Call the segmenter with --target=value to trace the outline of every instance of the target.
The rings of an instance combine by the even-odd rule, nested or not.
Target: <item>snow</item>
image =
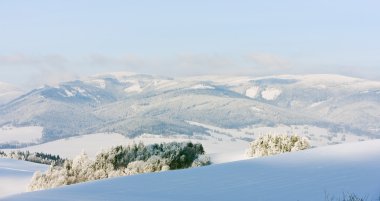
[[[254,86],[246,90],[246,93],[245,93],[247,97],[254,98],[257,96],[259,89],[259,87],[258,86]]]
[[[215,89],[215,87],[208,85],[202,84],[199,84],[195,85],[189,88],[192,89]]]
[[[106,84],[105,80],[101,79],[90,79],[92,80],[88,80],[84,81],[87,83],[91,83],[95,85],[95,86],[99,88],[104,89],[106,88]]]
[[[330,146],[256,159],[252,159],[198,168],[122,177],[73,185],[55,189],[17,195],[2,199],[6,201],[17,201],[26,200],[30,201],[79,200],[106,200],[110,201],[119,200],[147,201],[151,200],[160,201],[180,200],[184,201],[203,200],[237,200],[241,201],[250,200],[316,201],[325,200],[325,194],[338,197],[345,193],[354,193],[360,196],[367,196],[370,201],[378,198],[380,191],[380,174],[379,170],[380,166],[380,140],[370,141]]]
[[[227,86],[238,86],[242,84],[242,83],[246,83],[250,81],[251,79],[250,77],[242,76],[232,76],[214,75],[206,75],[204,76],[199,76],[187,77],[181,78],[181,80],[194,82],[198,82],[211,81],[214,83],[219,85],[223,85],[227,84]]]
[[[0,198],[8,195],[25,192],[30,181],[35,171],[46,171],[48,166],[29,162],[16,160],[12,159],[0,158]]]
[[[31,152],[39,152],[50,153],[55,155],[59,155],[63,157],[73,158],[77,155],[84,151],[91,156],[94,156],[103,149],[109,148],[113,146],[122,144],[129,139],[119,134],[110,134],[101,133],[97,134],[93,134],[75,137],[68,138],[54,141],[38,145],[32,146],[27,147],[20,150],[28,150]],[[67,148],[70,147],[70,149]]]
[[[162,89],[176,87],[179,83],[179,82],[172,80],[154,80],[153,84],[156,90],[160,90]]]
[[[42,136],[43,127],[35,126],[23,127],[3,126],[4,127],[0,127],[0,143],[12,143],[16,142],[23,143],[37,142]]]
[[[320,88],[333,87],[337,87],[349,89],[359,89],[378,88],[380,87],[380,83],[377,81],[364,80],[364,79],[349,77],[340,75],[332,74],[308,74],[306,75],[284,75],[274,76],[272,77],[291,79],[297,79],[301,85],[305,85],[309,86],[312,85],[316,86]]]
[[[70,91],[65,89],[66,98],[67,97],[72,97],[76,95]]]
[[[372,139],[368,136],[361,136],[354,133],[348,132],[340,132],[332,133],[329,129],[315,126],[311,125],[284,125],[280,124],[272,127],[256,125],[252,125],[247,127],[238,129],[224,128],[219,127],[205,124],[197,122],[188,121],[190,124],[206,128],[208,129],[208,133],[210,136],[204,139],[214,140],[215,141],[217,140],[225,143],[231,141],[235,141],[239,139],[254,139],[259,136],[271,134],[272,135],[284,134],[291,135],[296,134],[307,138],[310,140],[311,146],[316,147],[323,146],[331,144],[338,144],[348,142],[354,142]],[[239,151],[238,145],[234,144],[233,149],[241,153],[243,152],[244,147],[247,147],[248,145],[240,147]],[[253,107],[250,109],[256,110],[260,110],[261,108]],[[235,155],[235,157],[240,157],[240,155]],[[259,112],[265,112],[264,110],[262,111],[256,111]],[[230,143],[229,146],[233,146]]]
[[[129,93],[133,92],[140,93],[142,92],[142,89],[140,85],[136,83],[134,84],[129,87],[124,89],[125,92]]]
[[[72,89],[71,90],[67,89],[64,89],[65,95],[63,96],[68,97],[73,97],[77,95],[77,94],[81,94],[81,95],[85,96],[87,95],[85,90],[79,87],[72,87]]]
[[[328,101],[318,101],[320,102],[316,102],[310,105],[309,107],[311,108],[316,107],[327,102]]]
[[[354,82],[361,81],[361,79],[357,78],[350,77],[336,74],[306,74],[302,75],[283,75],[271,76],[269,77],[274,77],[288,79],[295,79],[299,80],[303,82],[314,83],[323,83],[327,84],[338,83],[349,83]]]
[[[365,136],[358,136],[352,133],[346,132],[332,133],[327,129],[309,125],[278,125],[274,127],[257,126],[253,125],[245,128],[237,129],[230,129],[194,122],[188,121],[188,123],[208,129],[208,135],[196,135],[191,137],[184,135],[166,136],[147,134],[134,138],[127,138],[121,134],[113,133],[99,133],[67,138],[28,147],[20,149],[25,151],[50,153],[64,157],[72,158],[84,151],[91,157],[93,157],[102,150],[119,145],[127,145],[141,142],[148,144],[177,141],[180,142],[189,141],[202,143],[206,152],[211,158],[214,163],[221,163],[244,159],[245,157],[245,152],[248,147],[250,141],[262,135],[271,134],[297,134],[308,138],[312,146],[322,146],[330,144],[368,140],[369,138]],[[0,143],[12,141],[31,142],[38,140],[42,134],[42,127],[26,127],[22,128],[6,127],[0,128]],[[260,108],[254,107],[250,108],[260,110]],[[260,113],[266,111],[256,111]],[[3,150],[7,152],[12,150]]]
[[[87,92],[83,89],[79,87],[73,87],[73,89],[74,89],[79,93],[83,94]]]
[[[145,134],[135,138],[127,138],[121,134],[113,133],[99,133],[95,134],[92,134],[64,139],[54,141],[42,144],[31,146],[21,149],[24,151],[49,153],[63,157],[69,158],[73,158],[78,155],[84,150],[90,157],[95,157],[98,153],[104,149],[108,149],[114,146],[121,145],[129,145],[135,143],[143,142],[144,144],[163,143],[174,142],[172,141],[182,142],[189,141],[202,143],[206,152],[211,158],[214,163],[219,163],[245,159],[245,151],[248,146],[248,142],[240,140],[231,140],[231,138],[225,138],[225,136],[215,133],[211,133],[211,136],[205,137],[203,136],[198,139],[190,138],[187,136],[182,136],[180,135],[176,136],[164,137],[160,135]],[[9,152],[12,150],[4,150],[3,151]],[[66,148],[70,147],[70,149]]]
[[[253,106],[252,105],[251,110],[252,110],[256,112],[263,112],[263,109]]]
[[[265,89],[265,90],[261,92],[262,98],[266,99],[267,100],[274,100],[283,92],[279,89],[273,88],[269,88]]]

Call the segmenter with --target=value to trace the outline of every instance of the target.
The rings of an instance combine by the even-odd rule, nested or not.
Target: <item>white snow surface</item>
[[[132,83],[132,85],[127,88],[124,89],[125,92],[129,93],[134,92],[139,93],[143,91],[143,90],[139,84],[137,83],[139,82],[134,82],[136,83]]]
[[[252,105],[251,109],[256,112],[263,112],[263,109],[253,106]]]
[[[337,198],[344,193],[354,193],[359,196],[367,196],[369,200],[376,200],[380,193],[380,159],[380,140],[369,141],[322,147],[303,151],[256,159],[252,159],[198,168],[122,177],[73,185],[49,190],[22,194],[4,198],[3,201],[41,201],[45,200],[54,201],[74,200],[109,201],[123,200],[140,201],[164,201],[179,200],[183,201],[204,200],[216,200],[220,201],[229,200],[249,201],[253,200],[274,201],[280,200],[285,201],[318,201],[325,200],[326,194]]]
[[[99,88],[104,89],[106,88],[106,83],[104,79],[89,79],[91,80],[86,80],[83,82],[87,83],[91,83],[95,85],[95,86]]]
[[[48,167],[47,165],[38,164],[24,161],[16,160],[12,159],[0,158],[0,199],[4,196],[25,192],[30,181],[35,171],[46,171]]]
[[[42,136],[43,127],[35,126],[23,127],[3,126],[4,127],[0,127],[0,143],[15,143],[13,142],[24,143],[37,142]]]
[[[263,98],[267,100],[274,100],[283,92],[279,89],[273,88],[268,88],[261,92],[262,99]]]
[[[72,97],[76,95],[72,92],[68,90],[65,90],[66,96],[68,97]]]
[[[215,89],[215,87],[208,85],[202,84],[199,84],[195,85],[189,88],[192,89]]]
[[[257,96],[259,89],[259,87],[258,86],[254,86],[246,90],[246,93],[245,93],[247,97],[254,98]]]

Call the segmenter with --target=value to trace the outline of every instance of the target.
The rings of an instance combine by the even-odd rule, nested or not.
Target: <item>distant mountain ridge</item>
[[[242,128],[253,125],[274,126],[281,124],[286,125],[312,125],[336,131],[346,130],[361,135],[371,136],[375,138],[380,137],[380,82],[366,80],[336,75],[288,75],[261,77],[257,78],[246,76],[209,76],[189,77],[180,79],[139,74],[121,72],[95,75],[84,79],[61,83],[57,86],[45,86],[31,91],[16,98],[10,102],[0,106],[0,125],[27,126],[33,125],[44,127],[42,142],[78,135],[103,132],[116,132],[128,136],[136,136],[146,133],[165,135],[183,134],[191,136],[197,134],[203,134],[208,135],[205,128],[188,122],[197,122],[224,128]]]

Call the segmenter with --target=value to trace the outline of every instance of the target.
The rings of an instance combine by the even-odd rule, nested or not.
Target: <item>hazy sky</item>
[[[7,82],[23,86],[33,86],[81,77],[107,71],[126,71],[173,76],[212,74],[254,75],[316,73],[335,73],[371,79],[380,80],[380,0],[317,0],[313,1],[297,0],[266,1],[244,0],[193,0],[189,1],[167,0],[111,0],[103,1],[91,0],[87,1],[81,0],[0,0],[0,81]]]

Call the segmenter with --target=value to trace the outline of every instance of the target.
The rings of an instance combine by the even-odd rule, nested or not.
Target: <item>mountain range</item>
[[[380,82],[336,75],[325,74],[303,75],[285,75],[262,77],[238,76],[204,76],[176,78],[122,72],[95,75],[84,79],[61,83],[55,86],[45,86],[23,93],[17,89],[4,84],[0,84],[0,126],[12,126],[16,127],[31,126],[43,126],[43,136],[40,142],[44,142],[83,134],[113,132],[122,134],[129,137],[134,137],[146,133],[164,135],[208,135],[208,129],[192,122],[196,122],[217,127],[233,129],[239,129],[251,126],[263,126],[274,127],[278,125],[309,125],[327,129],[332,132],[349,132],[372,138],[380,138]]]

